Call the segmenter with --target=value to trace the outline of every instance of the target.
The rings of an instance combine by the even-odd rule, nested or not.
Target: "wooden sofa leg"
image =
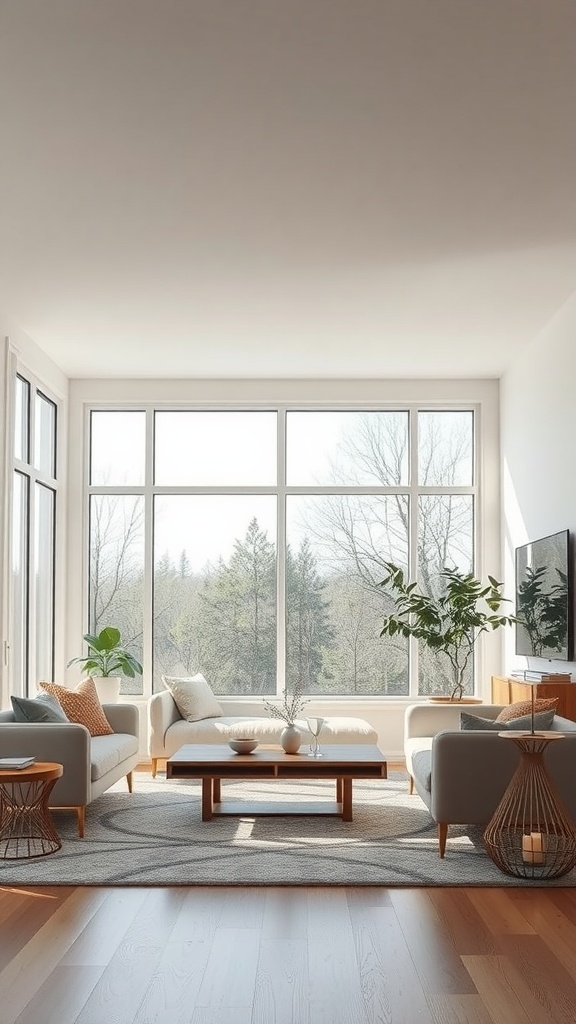
[[[127,775],[126,777],[128,788],[129,793],[133,793],[133,773],[131,770]]]
[[[156,776],[158,765],[158,759],[156,758],[152,758],[151,761],[152,778],[155,778]]]
[[[85,820],[86,806],[82,805],[76,807],[77,818],[78,826],[78,834],[80,838],[84,838],[85,824]]]
[[[413,795],[414,791],[414,780],[412,776],[410,774],[409,779],[409,795]]]
[[[439,853],[440,857],[444,859],[445,853],[448,829],[448,823],[439,822],[437,828],[438,833]]]

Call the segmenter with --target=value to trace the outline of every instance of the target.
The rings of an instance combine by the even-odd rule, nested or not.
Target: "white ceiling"
[[[499,376],[517,353],[537,335],[576,287],[576,3],[572,0],[0,0],[0,305],[70,376],[191,377]]]

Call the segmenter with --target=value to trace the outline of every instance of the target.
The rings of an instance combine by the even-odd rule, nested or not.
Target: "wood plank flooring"
[[[502,888],[494,889],[341,887],[47,888],[0,888],[0,1024],[574,1024],[576,1020],[576,889],[566,888]]]

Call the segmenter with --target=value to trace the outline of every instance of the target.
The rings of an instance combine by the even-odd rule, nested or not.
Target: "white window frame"
[[[164,494],[273,494],[278,498],[277,587],[277,693],[283,689],[285,676],[285,546],[284,542],[286,497],[296,494],[354,494],[381,495],[399,493],[409,495],[411,530],[409,540],[411,578],[416,578],[418,515],[419,496],[425,494],[471,494],[474,502],[473,551],[475,573],[482,575],[483,501],[483,438],[482,403],[477,400],[431,399],[403,400],[399,397],[392,401],[372,400],[368,402],[346,401],[304,402],[300,401],[262,402],[157,401],[149,397],[144,401],[87,401],[83,403],[83,569],[83,619],[81,633],[85,632],[88,624],[88,588],[89,566],[88,513],[90,495],[96,494],[144,495],[145,521],[143,656],[144,670],[142,699],[147,701],[152,691],[152,650],[153,538],[152,505],[154,496]],[[278,481],[275,487],[169,487],[153,485],[153,421],[155,411],[195,411],[218,412],[243,411],[272,411],[278,413]],[[322,412],[385,412],[391,410],[408,411],[411,462],[409,484],[401,487],[290,487],[286,485],[286,414],[291,411]],[[91,486],[88,481],[89,464],[90,416],[92,411],[143,411],[146,415],[146,478],[143,486],[117,487]],[[470,411],[474,414],[473,467],[472,486],[424,487],[418,485],[418,414],[422,411]],[[360,704],[364,701],[412,701],[418,699],[418,654],[416,640],[410,639],[409,694],[401,696],[334,694],[314,695],[314,700],[336,700]],[[479,650],[474,673],[477,692],[482,660]]]
[[[17,681],[12,678],[10,654],[8,658],[8,691],[18,696],[34,695],[38,681],[33,673],[36,662],[36,637],[33,624],[43,611],[36,605],[36,589],[33,584],[36,525],[36,485],[42,485],[54,493],[52,593],[52,655],[51,676],[56,677],[58,673],[59,657],[58,628],[62,604],[61,578],[59,568],[62,532],[61,519],[62,476],[64,446],[62,437],[63,419],[63,402],[50,386],[26,366],[13,357],[10,361],[8,380],[10,399],[7,410],[8,422],[6,432],[9,471],[7,493],[8,542],[6,555],[9,580],[7,587],[7,610],[8,652],[12,649],[14,608],[12,600],[11,575],[12,542],[14,525],[12,518],[13,484],[15,472],[20,473],[28,479],[28,583],[27,606],[28,629],[27,638],[27,673],[25,679]],[[55,406],[55,429],[54,446],[55,476],[50,476],[34,466],[34,447],[36,420],[36,396],[39,394]],[[29,436],[29,457],[27,463],[16,458],[14,452],[14,398],[17,377],[29,385],[30,402],[28,426]]]

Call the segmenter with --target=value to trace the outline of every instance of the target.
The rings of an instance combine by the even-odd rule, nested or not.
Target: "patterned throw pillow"
[[[27,698],[11,696],[12,707],[15,721],[21,723],[64,723],[69,721],[56,697],[48,693],[44,693],[35,698]]]
[[[499,713],[496,719],[499,722],[507,722],[527,715],[531,715],[531,709],[532,705],[530,700],[527,700],[514,703],[503,708]],[[558,698],[552,698],[548,699],[540,698],[535,698],[534,707],[535,712],[542,712],[552,710],[556,711],[558,703]]]
[[[531,715],[520,717],[503,723],[497,719],[489,719],[461,712],[461,731],[490,731],[503,732],[507,730],[512,731],[531,731]],[[534,717],[534,728],[538,731],[546,731],[550,729],[554,718],[554,709],[537,713]]]
[[[193,722],[215,717],[222,717],[223,711],[210,686],[203,676],[199,673],[191,677],[181,677],[161,676],[164,684],[171,694],[181,715],[185,720]]]
[[[112,734],[114,732],[105,715],[101,704],[99,700],[93,679],[89,677],[81,682],[74,691],[53,682],[40,682],[39,686],[44,690],[57,698],[64,712],[71,722],[84,725],[93,737]]]

